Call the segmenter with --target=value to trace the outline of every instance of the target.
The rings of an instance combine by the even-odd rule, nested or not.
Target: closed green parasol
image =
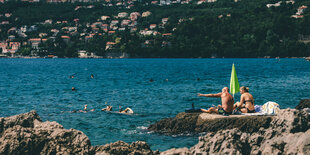
[[[234,96],[234,94],[239,92],[240,90],[239,91],[240,87],[238,81],[237,75],[234,64],[232,66],[231,78],[230,83],[230,91]]]

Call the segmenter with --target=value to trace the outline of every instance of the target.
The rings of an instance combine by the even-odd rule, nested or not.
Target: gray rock
[[[146,142],[139,141],[129,144],[120,141],[102,146],[97,146],[95,147],[91,146],[90,140],[88,138],[83,132],[73,129],[68,130],[63,128],[63,126],[55,122],[48,122],[50,121],[42,122],[36,111],[31,111],[31,112],[14,116],[4,118],[0,118],[0,154],[20,154],[25,155],[48,154],[81,154],[86,155],[103,154],[122,155],[120,154],[144,155],[148,155],[159,154],[159,151],[152,151],[149,146]]]
[[[261,127],[268,128],[273,117],[271,116],[254,116],[234,115],[230,115],[229,117],[216,114],[200,113],[183,113],[178,114],[175,118],[170,118],[164,119],[159,121],[154,124],[150,125],[149,130],[159,133],[162,133],[170,135],[177,134],[191,133],[214,132],[220,129],[222,130],[226,129],[230,129],[237,128],[245,132],[257,132]]]
[[[94,154],[94,151],[87,136],[83,133],[74,129],[64,129],[63,126],[55,122],[42,122],[40,118],[35,111],[31,111],[31,112],[19,115],[3,118],[1,118],[0,133],[0,154],[27,154],[31,155],[36,154]]]
[[[190,153],[190,152],[188,148],[176,148],[178,149],[174,148],[172,149],[170,149],[166,151],[160,153],[160,155],[189,155]]]
[[[190,148],[176,148],[165,151],[161,153],[162,155],[173,154],[179,155],[196,154],[278,154],[310,154],[310,118],[307,110],[286,109],[281,111],[277,116],[268,117],[257,116],[253,117],[234,116],[231,118],[225,116],[205,114],[189,114],[181,113],[175,118],[166,119],[154,126],[155,129],[170,131],[178,133],[187,132],[192,132],[207,131],[205,136],[199,137],[199,142],[194,146]],[[31,112],[14,116],[4,118],[0,118],[0,154],[21,154],[25,155],[48,154],[103,154],[120,155],[124,154],[137,155],[148,155],[159,154],[159,151],[152,151],[146,142],[139,141],[129,144],[121,141],[101,146],[92,147],[90,141],[86,135],[80,131],[73,129],[64,129],[63,126],[55,122],[42,122],[36,111]]]
[[[96,155],[148,155],[159,154],[159,152],[154,152],[150,149],[149,145],[145,142],[141,141],[134,142],[131,144],[130,145],[122,141],[119,141],[114,143],[103,145],[105,146],[97,146],[95,147],[96,153]]]
[[[304,99],[300,101],[300,103],[294,108],[300,110],[306,108],[310,108],[310,99]]]
[[[281,110],[279,114],[273,118],[268,128],[261,128],[256,132],[245,132],[237,128],[232,129],[220,130],[215,132],[211,132],[199,138],[199,142],[189,150],[194,154],[200,153],[217,154],[275,154],[310,154],[310,132],[310,128],[308,116],[307,112],[293,109],[284,109],[286,110]]]

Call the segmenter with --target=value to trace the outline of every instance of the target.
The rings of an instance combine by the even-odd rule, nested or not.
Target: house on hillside
[[[8,40],[12,41],[13,40],[16,38],[14,35],[10,35],[9,37],[8,35]]]
[[[134,21],[138,19],[141,15],[139,12],[132,12],[130,15],[130,20]]]
[[[128,13],[126,12],[122,12],[118,13],[118,15],[119,18],[124,18],[128,16]]]
[[[307,6],[303,5],[299,7],[297,11],[296,15],[300,15],[303,14],[305,9],[307,9]]]
[[[273,7],[277,7],[281,5],[282,1],[280,1],[274,4],[266,4],[267,8]]]
[[[8,18],[12,16],[12,13],[5,13],[5,15],[4,13],[5,17],[6,17]]]
[[[106,20],[110,19],[110,16],[101,16],[101,20],[105,21]]]
[[[303,5],[301,6],[297,9],[297,10],[296,14],[291,16],[293,18],[297,18],[295,19],[299,18],[303,18],[305,16],[301,14],[303,14],[305,9],[307,9],[307,6]]]
[[[150,27],[150,29],[152,29],[156,28],[157,25],[155,24],[151,24]]]
[[[139,34],[144,35],[151,35],[155,32],[152,30],[140,30]]]
[[[142,13],[142,17],[147,17],[151,15],[151,12],[149,11],[144,12]]]
[[[111,35],[115,34],[115,31],[108,31],[108,34]]]
[[[172,36],[172,33],[163,33],[162,35],[163,37],[167,37]]]
[[[162,18],[161,21],[163,24],[163,25],[167,24],[168,20],[168,18]]]
[[[113,26],[118,24],[120,22],[117,20],[112,20],[110,24],[110,26]]]
[[[7,43],[5,42],[0,42],[0,54],[3,53],[3,54],[7,53]]]
[[[45,19],[44,24],[52,24],[52,20],[50,19],[46,20]]]
[[[151,4],[156,5],[154,4],[158,4],[158,1],[151,1]]]
[[[101,30],[102,28],[104,30],[109,28],[109,24],[102,24],[101,26]]]
[[[109,50],[113,49],[116,44],[115,42],[108,42],[107,41],[105,50]]]
[[[8,32],[9,33],[16,33],[17,31],[16,27],[13,27],[9,29]]]
[[[123,21],[122,19],[121,25],[122,27],[127,26],[128,26],[131,21],[132,20],[125,19]]]
[[[36,55],[36,51],[37,52],[40,50],[39,45],[42,41],[43,42],[47,41],[47,39],[35,38],[31,38],[29,39],[28,40],[29,45],[30,44],[32,48],[31,53],[32,56]]]
[[[62,41],[66,42],[68,44],[70,41],[70,36],[69,36],[64,35],[60,37],[64,40]]]

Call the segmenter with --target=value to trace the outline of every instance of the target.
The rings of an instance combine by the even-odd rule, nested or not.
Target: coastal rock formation
[[[94,154],[94,151],[90,144],[90,141],[86,135],[80,131],[73,129],[65,130],[63,126],[55,122],[42,122],[39,116],[35,111],[31,111],[31,112],[14,116],[4,118],[0,118],[0,154],[27,154],[31,155],[36,154]]]
[[[310,119],[309,112],[305,109],[301,110],[293,109],[285,109],[280,111],[276,116],[227,116],[193,113],[189,114],[185,113],[181,113],[175,118],[165,119],[149,127],[168,134],[187,132],[206,132],[206,135],[199,137],[199,142],[194,146],[190,148],[174,148],[160,153],[163,155],[177,154],[181,155],[192,154],[261,154],[310,154]],[[146,142],[138,141],[130,144],[120,141],[114,143],[93,147],[85,134],[80,131],[73,129],[64,129],[63,126],[55,122],[42,122],[36,111],[31,112],[14,116],[4,118],[0,118],[0,154],[66,154],[84,154],[125,155],[148,155],[159,154],[158,151],[152,151]]]
[[[310,108],[310,99],[305,99],[301,100],[299,104],[295,107],[295,109],[299,109],[300,110],[306,108]]]
[[[241,131],[246,132],[254,132],[258,131],[261,127],[268,128],[272,119],[272,116],[255,116],[247,117],[243,115],[230,115],[229,117],[215,114],[201,113],[185,113],[183,112],[178,114],[175,118],[169,118],[161,120],[154,124],[150,125],[149,130],[159,133],[167,134],[169,135],[173,134],[194,133],[210,132],[214,132],[220,130],[237,128]]]
[[[68,130],[63,128],[63,126],[55,122],[48,122],[50,121],[42,122],[36,111],[32,111],[27,113],[9,117],[4,118],[0,118],[0,154],[21,154],[25,155],[48,154],[91,154],[89,155],[98,154],[146,154],[150,155],[156,153],[152,151],[148,145],[144,142],[139,141],[135,142],[130,145],[126,143],[122,142],[116,142],[116,143],[93,147],[90,142],[88,138],[83,132],[73,129]]]
[[[167,152],[171,154],[177,153],[180,154],[187,154],[188,151],[191,154],[203,153],[216,154],[285,154],[310,154],[310,125],[308,112],[303,110],[290,109],[280,110],[280,112],[278,115],[273,117],[268,126],[269,127],[260,127],[258,131],[252,130],[243,130],[242,128],[226,129],[220,129],[217,131],[212,132],[208,132],[205,136],[199,137],[199,142],[194,146],[188,150],[184,150],[184,152],[180,152],[180,150],[173,149],[163,152],[163,154]]]
[[[105,146],[97,146],[95,147],[96,153],[96,155],[104,155],[109,154],[114,155],[148,155],[159,154],[159,152],[154,152],[150,149],[149,145],[145,142],[141,141],[134,142],[131,144],[130,145],[122,141],[119,141],[114,143],[103,145]]]

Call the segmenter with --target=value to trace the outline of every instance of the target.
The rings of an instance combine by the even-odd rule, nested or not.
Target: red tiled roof
[[[110,45],[115,45],[117,43],[113,42],[108,42],[105,44]]]
[[[30,38],[29,41],[41,41],[41,38]]]
[[[171,33],[165,33],[161,35],[165,36],[171,36],[173,34]]]
[[[70,37],[68,36],[61,36],[62,39],[70,39]]]

